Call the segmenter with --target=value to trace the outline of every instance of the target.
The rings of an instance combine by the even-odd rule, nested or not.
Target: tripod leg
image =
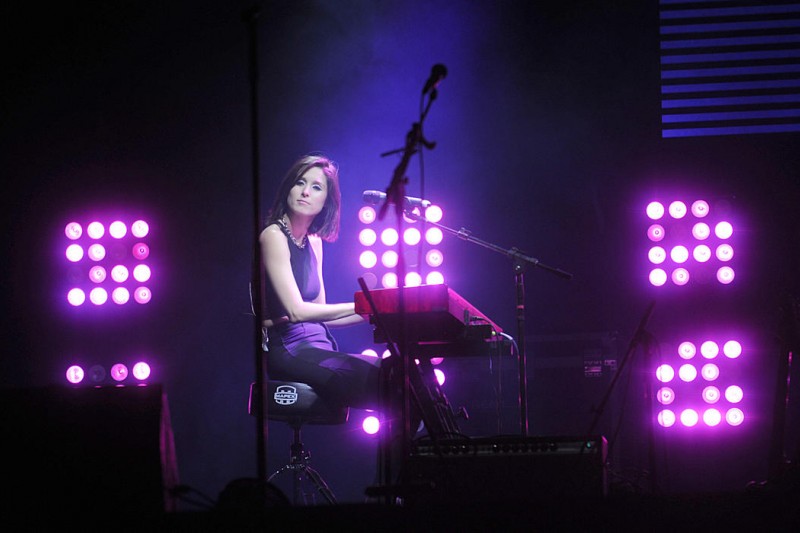
[[[319,473],[309,466],[305,464],[304,470],[307,476],[317,488],[320,493],[330,504],[336,504],[337,502],[334,495],[329,487],[322,478]]]

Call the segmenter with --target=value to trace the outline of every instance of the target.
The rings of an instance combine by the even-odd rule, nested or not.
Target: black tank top
[[[306,246],[302,249],[286,236],[290,252],[290,258],[291,266],[295,280],[300,291],[301,296],[304,301],[312,301],[319,295],[321,288],[318,272],[318,263],[310,242],[306,240]],[[280,303],[274,288],[267,275],[265,281],[265,300],[267,317],[276,319],[287,315],[286,310]]]

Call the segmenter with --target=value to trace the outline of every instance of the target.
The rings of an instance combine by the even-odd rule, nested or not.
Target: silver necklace
[[[307,235],[304,235],[302,239],[299,241],[293,236],[284,217],[277,220],[286,235],[299,249],[304,249],[307,243]]]

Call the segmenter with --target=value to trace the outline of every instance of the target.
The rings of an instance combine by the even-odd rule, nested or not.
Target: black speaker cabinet
[[[149,385],[136,387],[79,388],[57,387],[0,391],[1,415],[3,432],[1,473],[4,487],[3,503],[7,516],[15,515],[41,517],[46,514],[56,521],[59,516],[74,518],[76,524],[91,524],[92,517],[116,516],[127,521],[138,516],[153,516],[174,509],[174,502],[166,489],[179,481],[166,397],[160,386]]]
[[[410,501],[414,503],[457,502],[519,502],[569,498],[600,500],[607,495],[606,458],[607,443],[605,437],[485,437],[415,445],[406,467],[404,479],[409,487]]]

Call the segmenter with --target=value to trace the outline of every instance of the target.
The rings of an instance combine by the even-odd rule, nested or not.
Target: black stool
[[[301,503],[308,504],[314,502],[314,495],[303,491],[303,478],[309,480],[328,503],[335,504],[336,500],[334,495],[319,473],[310,466],[310,454],[305,448],[301,439],[301,428],[304,424],[323,425],[343,424],[348,420],[349,407],[331,406],[322,401],[311,386],[301,382],[280,381],[268,380],[267,385],[268,397],[267,418],[272,421],[286,422],[292,429],[294,434],[290,449],[290,458],[288,463],[275,472],[268,478],[268,483],[284,472],[291,472],[293,480],[293,502],[296,506]],[[254,415],[254,403],[258,398],[254,382],[250,389],[249,413]]]

